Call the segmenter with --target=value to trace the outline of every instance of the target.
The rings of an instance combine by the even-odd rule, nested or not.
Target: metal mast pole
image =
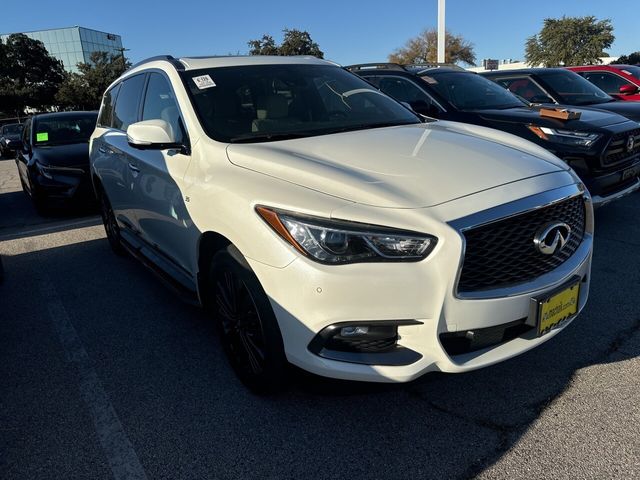
[[[438,31],[437,54],[437,63],[445,63],[445,6],[446,0],[438,0]]]

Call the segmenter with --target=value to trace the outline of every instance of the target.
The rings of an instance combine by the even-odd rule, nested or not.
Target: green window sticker
[[[41,133],[36,133],[36,141],[39,142],[44,142],[48,141],[48,132],[43,132]]]

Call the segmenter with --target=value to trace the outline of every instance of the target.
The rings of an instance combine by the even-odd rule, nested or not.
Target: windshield
[[[91,114],[65,115],[53,115],[42,118],[38,118],[34,123],[35,137],[35,142],[36,146],[69,144],[78,143],[86,143],[95,128],[97,117],[97,113]]]
[[[386,126],[420,123],[419,119],[411,112],[358,77],[335,66],[290,64],[286,65],[259,65],[205,69],[185,72],[184,79],[201,122],[208,135],[216,140],[226,142],[256,142],[295,138]]]
[[[640,66],[626,66],[622,68],[619,69],[622,71],[640,80]]]
[[[568,70],[564,71],[546,72],[539,74],[542,80],[554,90],[560,103],[572,105],[586,105],[603,103],[608,102],[613,100],[613,98],[596,86],[581,76]]]
[[[524,102],[511,93],[490,80],[473,73],[444,72],[421,76],[422,80],[427,83],[458,110],[473,110],[504,109],[527,106]]]
[[[6,125],[2,127],[2,133],[8,135],[19,135],[22,131],[23,125],[21,124],[9,124],[11,125]]]

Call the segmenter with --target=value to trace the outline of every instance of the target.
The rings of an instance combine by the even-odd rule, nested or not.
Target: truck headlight
[[[391,261],[420,261],[429,255],[437,243],[437,238],[430,235],[359,223],[313,217],[274,209],[258,205],[256,211],[282,238],[303,254],[318,262],[328,264],[342,264],[362,262]]]
[[[529,130],[530,130],[540,138],[551,142],[569,145],[588,147],[592,146],[601,136],[601,135],[597,133],[557,129],[546,127],[541,127],[534,125],[528,125]]]

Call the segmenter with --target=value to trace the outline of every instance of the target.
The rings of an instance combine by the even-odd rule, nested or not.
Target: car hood
[[[36,146],[34,149],[34,154],[38,163],[49,166],[70,167],[88,169],[89,163],[89,147],[88,143],[76,143],[72,144],[45,146]]]
[[[609,102],[600,104],[589,105],[590,108],[594,109],[605,110],[609,112],[613,112],[626,117],[637,122],[640,122],[640,102],[618,101]]]
[[[428,207],[485,190],[531,177],[568,169],[565,164],[541,147],[515,136],[495,130],[462,123],[439,121],[433,123],[373,129],[258,144],[229,144],[227,153],[231,163],[327,194],[355,202],[374,206],[404,208]]]
[[[566,108],[574,111],[578,111],[582,114],[579,119],[565,121],[540,115],[540,109],[545,107],[536,105],[529,108],[516,108],[497,110],[482,110],[479,114],[485,120],[490,122],[494,121],[514,123],[533,124],[546,127],[580,131],[591,131],[626,122],[628,119],[615,113],[589,108],[579,108],[571,106],[558,105],[554,105],[553,108]]]

